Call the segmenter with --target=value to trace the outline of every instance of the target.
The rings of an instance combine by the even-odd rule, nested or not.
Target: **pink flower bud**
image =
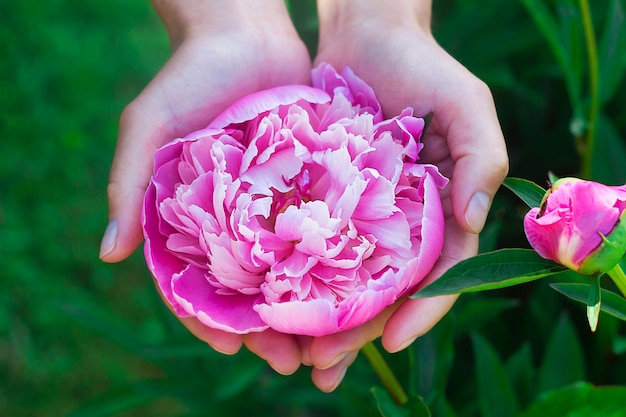
[[[531,209],[524,218],[525,233],[532,247],[544,258],[553,260],[575,271],[585,275],[595,275],[604,273],[614,268],[626,252],[626,226],[622,218],[626,202],[626,186],[609,186],[599,183],[572,178],[564,178],[555,182],[545,195],[540,207]]]

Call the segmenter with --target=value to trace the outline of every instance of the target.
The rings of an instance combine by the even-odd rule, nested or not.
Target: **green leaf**
[[[616,92],[622,81],[625,73],[626,59],[626,26],[624,10],[620,0],[613,0],[609,2],[608,18],[602,36],[599,43],[600,87],[600,93],[602,102],[607,103]]]
[[[531,349],[529,343],[524,343],[519,350],[509,357],[506,363],[505,367],[511,381],[515,393],[521,407],[525,406],[529,404],[533,397],[535,376],[535,369],[532,357]]]
[[[626,164],[623,163],[626,161],[626,149],[624,140],[620,135],[618,130],[607,116],[600,112],[598,116],[596,138],[594,142],[591,173],[594,180],[600,182],[607,184],[623,184],[626,174]]]
[[[257,382],[263,373],[267,368],[265,361],[256,361],[252,362],[246,361],[241,361],[234,368],[229,370],[221,375],[219,386],[214,390],[214,395],[217,400],[222,400],[235,397],[247,388]]]
[[[590,278],[592,283],[589,288],[588,298],[587,303],[587,315],[590,328],[592,332],[595,332],[598,322],[601,303],[601,292],[599,276],[594,278]]]
[[[535,251],[527,249],[502,249],[476,256],[460,262],[448,270],[438,279],[415,294],[412,298],[422,298],[448,294],[472,292],[503,288],[528,282],[564,271],[565,267],[554,262],[540,257]]]
[[[548,179],[550,184],[554,184],[561,179],[552,172],[550,170],[548,173]]]
[[[615,293],[605,289],[601,289],[601,296],[602,302],[600,307],[602,311],[622,320],[626,321],[626,299]],[[557,291],[574,300],[586,304],[590,288],[590,284],[572,283],[554,283],[549,285]]]
[[[509,189],[524,201],[531,208],[540,206],[544,196],[547,191],[538,185],[531,181],[519,178],[508,177],[504,180],[503,185]]]
[[[513,390],[511,382],[497,353],[488,342],[475,333],[472,338],[476,363],[476,370],[479,398],[479,404],[482,417],[515,417],[518,411],[518,403]]]
[[[582,65],[579,61],[581,58],[579,49],[581,44],[576,41],[573,22],[574,20],[572,16],[559,9],[559,22],[554,16],[542,0],[522,0],[522,3],[528,11],[548,43],[564,75],[567,89],[573,108],[580,101],[582,81]]]
[[[375,386],[371,388],[372,395],[373,394],[377,404],[378,409],[380,413],[383,417],[410,417],[410,411],[397,404],[394,401],[390,395],[385,389]]]
[[[583,81],[585,50],[582,46],[584,43],[584,35],[581,23],[582,19],[579,4],[574,0],[561,0],[556,2],[555,7],[557,18],[560,28],[560,39],[565,55],[567,66],[562,68],[566,82],[571,101],[573,107],[580,102]]]
[[[626,387],[617,386],[607,387],[595,387],[588,383],[578,383],[574,385],[549,392],[543,395],[518,417],[550,417],[554,416],[563,417],[623,417],[626,406]]]
[[[519,300],[511,298],[504,298],[488,297],[483,297],[461,298],[455,305],[455,313],[456,319],[454,329],[456,332],[455,337],[461,337],[477,329],[482,326],[487,322],[501,316],[505,311],[519,306]]]
[[[613,347],[612,345],[613,352],[617,355],[621,355],[625,353],[626,353],[626,337],[622,337],[618,335],[613,341]]]
[[[487,223],[481,232],[479,236],[479,246],[478,253],[483,253],[497,249],[498,245],[498,241],[502,227],[502,222],[500,219],[496,219]]]
[[[112,390],[101,396],[90,400],[82,404],[72,412],[67,415],[67,417],[106,417],[114,415],[118,415],[129,410],[134,409],[155,399],[167,395],[166,391],[161,388],[158,383],[145,380]]]
[[[447,314],[434,328],[416,340],[409,349],[410,367],[409,390],[411,394],[423,396],[431,406],[443,397],[446,388],[449,374],[452,367],[454,355],[452,318]]]
[[[100,304],[81,298],[74,298],[66,300],[58,299],[55,306],[62,313],[67,315],[68,319],[76,322],[88,329],[104,337],[110,341],[140,356],[143,352],[145,345],[144,341],[140,338],[136,330],[131,327],[128,322],[113,314]]]
[[[421,397],[417,396],[411,396],[406,404],[400,405],[396,404],[390,395],[385,389],[374,386],[371,390],[375,398],[380,414],[384,417],[431,417],[431,414],[428,408],[423,401]]]
[[[422,397],[413,395],[409,399],[408,403],[404,405],[404,406],[409,408],[411,417],[431,417],[431,412],[423,401]]]
[[[538,387],[540,392],[556,389],[583,380],[584,376],[584,363],[583,356],[579,339],[568,316],[564,313],[557,323],[548,342],[541,366],[539,372],[539,378]]]

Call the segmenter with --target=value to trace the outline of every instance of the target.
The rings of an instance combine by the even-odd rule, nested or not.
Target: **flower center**
[[[301,173],[287,182],[285,183],[292,189],[285,193],[275,193],[273,200],[274,202],[274,213],[278,214],[283,212],[290,206],[294,205],[298,208],[303,202],[307,202],[311,201],[310,190],[311,181],[309,171],[305,168]]]

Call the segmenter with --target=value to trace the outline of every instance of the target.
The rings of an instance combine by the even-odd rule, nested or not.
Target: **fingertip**
[[[481,165],[475,159],[468,157],[457,162],[451,183],[451,201],[453,213],[458,224],[467,232],[474,234],[479,234],[485,226],[494,196],[505,178],[508,171],[506,164],[492,161],[487,161]]]
[[[419,337],[431,330],[451,308],[459,295],[450,295],[421,299],[409,299],[401,305],[389,319],[384,329],[381,340],[384,349],[391,353],[396,353],[406,348],[410,345]]]
[[[179,319],[188,330],[195,336],[206,343],[217,352],[228,355],[234,355],[240,350],[243,344],[243,339],[241,335],[227,332],[221,330],[210,328],[199,322],[197,318],[193,317],[183,317]]]
[[[143,240],[143,235],[140,227],[136,225],[127,225],[125,228],[120,226],[119,222],[114,219],[109,221],[102,238],[99,253],[99,257],[103,262],[112,263],[119,262],[130,256]]]
[[[322,392],[329,393],[335,390],[343,380],[347,372],[348,367],[354,362],[359,352],[351,352],[345,356],[342,360],[331,368],[325,369],[314,368],[312,371],[311,376],[313,382]]]
[[[253,353],[264,359],[278,373],[284,375],[290,375],[297,371],[301,363],[300,347],[297,340],[294,336],[268,329],[262,332],[254,333],[250,333],[243,336],[243,342],[248,349]]]
[[[101,242],[99,255],[100,259],[106,262],[109,258],[109,254],[114,251],[118,233],[118,226],[117,221],[111,220],[108,224],[103,235]]]
[[[111,171],[107,192],[109,212],[109,222],[103,236],[100,251],[100,259],[106,262],[119,262],[130,256],[143,240],[143,230],[141,224],[141,213],[145,193],[149,179],[151,168],[151,162],[144,166],[145,162],[137,163],[136,160],[145,159],[137,157],[128,159],[131,155],[136,155],[136,150],[130,155],[124,153],[124,157],[116,154]]]
[[[485,225],[492,201],[492,197],[484,191],[477,191],[471,196],[464,213],[464,219],[467,231],[476,234],[480,233]]]
[[[353,352],[358,351],[367,343],[379,337],[388,318],[397,307],[398,303],[388,307],[369,321],[359,326],[333,334],[314,338],[311,343],[309,349],[309,358],[313,366],[319,369],[328,369],[334,367],[341,362]]]
[[[312,362],[310,352],[311,345],[314,337],[308,336],[298,336],[297,338],[301,353],[301,361],[303,365],[308,366],[312,366]]]

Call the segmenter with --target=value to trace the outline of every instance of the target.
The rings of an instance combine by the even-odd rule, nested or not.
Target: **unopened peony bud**
[[[555,182],[545,195],[540,207],[531,209],[524,218],[524,226],[527,237],[531,245],[542,257],[553,260],[575,271],[585,275],[596,275],[611,271],[626,253],[626,227],[624,213],[626,206],[626,186],[609,186],[594,182],[571,178],[564,178]]]

